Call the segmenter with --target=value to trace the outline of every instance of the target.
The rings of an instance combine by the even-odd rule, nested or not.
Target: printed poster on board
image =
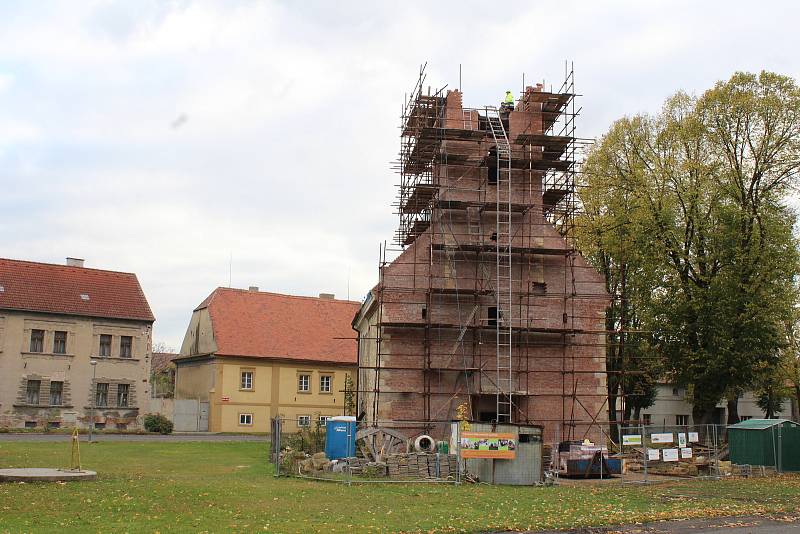
[[[680,459],[678,458],[679,452],[677,448],[672,448],[668,449],[662,449],[663,461],[668,462],[676,462]]]
[[[699,442],[699,433],[697,432],[689,432],[688,435],[688,441],[691,443],[695,443]]]
[[[685,447],[680,449],[681,458],[685,459],[688,458],[692,458],[692,449],[688,447]]]
[[[511,459],[515,459],[516,443],[516,435],[511,433],[472,432],[466,431],[461,433],[460,442],[461,456],[464,458],[478,458]]]
[[[650,435],[651,443],[673,443],[673,433],[655,433]]]
[[[684,433],[678,433],[678,443],[680,448],[682,448],[686,447],[687,443],[686,434]]]
[[[638,435],[623,435],[623,446],[627,446],[642,445],[642,436],[637,434]]]
[[[648,460],[651,461],[656,461],[660,460],[659,449],[648,449],[647,454],[648,452]]]

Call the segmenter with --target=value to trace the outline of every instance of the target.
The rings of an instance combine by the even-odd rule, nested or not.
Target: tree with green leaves
[[[760,371],[776,366],[785,338],[783,328],[795,302],[794,276],[800,271],[793,229],[795,214],[784,203],[800,174],[800,91],[792,78],[769,73],[738,73],[726,82],[721,82],[697,99],[681,92],[670,98],[657,116],[642,115],[617,121],[591,152],[586,163],[581,194],[587,208],[579,243],[591,261],[603,271],[607,254],[619,270],[634,257],[639,271],[632,282],[643,296],[633,301],[641,330],[653,331],[645,345],[665,363],[664,377],[691,390],[695,423],[710,423],[715,405],[725,397],[734,405],[740,391],[754,387]],[[611,292],[621,302],[611,309],[612,342],[627,328],[623,295]]]

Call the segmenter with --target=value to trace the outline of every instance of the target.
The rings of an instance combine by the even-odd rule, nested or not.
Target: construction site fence
[[[350,484],[361,483],[434,483],[461,484],[463,472],[463,464],[460,451],[460,425],[456,422],[380,421],[368,425],[340,424],[333,439],[341,457],[329,458],[326,453],[327,424],[324,418],[311,421],[307,418],[276,417],[271,420],[271,459],[276,477],[290,477]]]
[[[612,456],[621,459],[623,482],[634,483],[645,483],[677,478],[694,478],[717,479],[731,474],[731,464],[725,460],[728,454],[726,425],[640,425],[620,427],[620,452]]]

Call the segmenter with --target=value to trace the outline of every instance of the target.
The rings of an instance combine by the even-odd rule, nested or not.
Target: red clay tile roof
[[[151,372],[160,372],[172,366],[175,359],[179,357],[179,353],[159,352],[153,352],[151,359]]]
[[[353,364],[357,364],[357,345],[351,323],[360,306],[358,302],[310,297],[293,296],[218,287],[197,309],[208,307],[217,348],[216,355],[288,359]]]
[[[0,309],[29,311],[83,316],[154,321],[154,317],[135,274],[86,268],[0,258]]]

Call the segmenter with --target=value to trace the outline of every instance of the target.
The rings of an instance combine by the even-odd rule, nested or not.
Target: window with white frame
[[[332,390],[332,375],[320,375],[320,393],[330,393]]]
[[[95,388],[95,406],[103,407],[108,406],[108,399],[109,383],[96,383]]]
[[[120,358],[132,358],[132,336],[120,336]]]
[[[30,352],[43,352],[44,348],[44,330],[38,329],[31,330],[30,347]]]
[[[298,374],[298,392],[310,392],[310,374]]]
[[[128,407],[129,403],[130,385],[125,383],[121,383],[117,385],[117,407]]]
[[[66,354],[67,335],[67,331],[55,331],[53,341],[53,353],[58,354]]]
[[[298,418],[297,423],[299,427],[309,427],[310,425],[311,417],[308,415],[299,415]]]
[[[241,380],[240,382],[242,390],[253,390],[253,371],[241,371]]]
[[[26,386],[26,398],[27,404],[35,405],[39,405],[39,396],[41,384],[41,380],[34,380],[28,379]]]
[[[687,415],[676,415],[676,425],[680,426],[684,426],[689,424],[689,416]]]
[[[239,425],[243,425],[248,426],[252,425],[252,414],[248,413],[240,413],[239,416]]]
[[[50,384],[49,405],[54,406],[58,406],[62,404],[63,400],[63,381],[51,381]]]
[[[99,357],[110,357],[111,355],[112,336],[107,334],[101,334],[99,337],[99,351],[98,353]]]
[[[325,426],[327,422],[332,416],[320,415],[319,418],[319,422],[320,426]]]

